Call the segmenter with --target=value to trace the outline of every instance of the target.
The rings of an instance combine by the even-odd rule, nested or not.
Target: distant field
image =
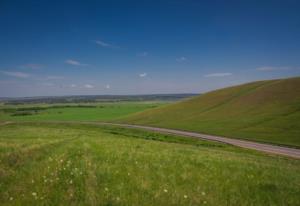
[[[114,127],[104,127],[75,124],[24,123],[20,122],[7,125],[0,125],[0,197],[1,205],[153,205],[257,205],[299,205],[300,187],[300,161],[277,156],[271,156],[222,144],[180,137]]]
[[[4,105],[0,106],[0,120],[23,121],[47,121],[51,120],[70,121],[106,121],[127,116],[127,115],[166,104],[166,102],[117,102],[115,103],[108,103],[86,104],[35,104],[13,105]]]
[[[295,78],[254,82],[238,86],[213,91],[202,95],[198,97],[194,97],[189,100],[176,103],[149,110],[124,118],[118,121],[128,123],[186,130],[219,135],[236,138],[248,139],[258,141],[300,147],[300,77]]]

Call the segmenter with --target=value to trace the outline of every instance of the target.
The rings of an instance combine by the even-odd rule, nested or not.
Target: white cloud
[[[78,61],[70,59],[69,59],[65,61],[65,63],[76,66],[86,66],[89,64],[83,64]]]
[[[70,87],[73,88],[77,87],[77,85],[75,84],[71,84]]]
[[[106,89],[110,89],[110,85],[108,83],[105,87]]]
[[[119,47],[105,42],[98,40],[96,40],[95,43],[100,46],[102,47],[111,48],[119,48]]]
[[[137,56],[141,57],[145,57],[148,56],[148,52],[144,51],[144,52],[137,53]]]
[[[89,84],[85,84],[84,87],[85,88],[89,89],[93,89],[95,87],[93,85]]]
[[[177,58],[176,61],[181,62],[183,62],[187,60],[187,58],[182,56],[182,57]]]
[[[14,72],[6,71],[2,71],[2,73],[8,76],[10,76],[18,78],[27,78],[31,76],[30,74],[21,72],[16,72],[18,71]]]
[[[210,73],[212,74],[207,74],[203,76],[205,77],[221,77],[230,76],[233,74],[231,73]]]
[[[291,68],[289,67],[279,67],[267,66],[264,66],[256,68],[256,70],[261,71],[274,71],[287,70]]]
[[[143,73],[139,74],[139,77],[143,78],[147,76],[147,73]]]

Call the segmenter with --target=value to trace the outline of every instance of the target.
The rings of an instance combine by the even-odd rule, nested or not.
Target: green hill
[[[254,82],[213,91],[181,102],[152,109],[137,113],[119,121],[128,123],[186,130],[219,135],[235,138],[239,138],[300,147],[300,77],[295,78],[261,81]]]

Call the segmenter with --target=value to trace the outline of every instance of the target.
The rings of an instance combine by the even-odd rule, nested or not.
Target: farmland
[[[222,144],[174,136],[108,126],[95,126],[77,123],[59,123],[20,122],[0,125],[0,200],[3,205],[299,205],[300,183],[300,166],[299,161],[278,156],[271,156],[257,152],[238,148]]]
[[[74,104],[76,103],[68,104],[27,104],[15,106],[16,105],[4,105],[0,106],[0,120],[21,121],[47,121],[51,120],[74,121],[106,121],[127,116],[127,115],[166,104],[166,102],[158,101],[143,101],[141,102],[127,102],[105,103],[90,103]]]

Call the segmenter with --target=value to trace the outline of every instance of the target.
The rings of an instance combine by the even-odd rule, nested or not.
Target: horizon
[[[291,76],[293,77],[279,78],[265,79],[252,81],[242,82],[244,83],[230,85],[223,87],[217,88],[200,93],[199,91],[198,93],[196,92],[170,93],[151,93],[131,94],[86,94],[74,94],[58,95],[38,96],[14,96],[12,97],[0,96],[0,99],[10,99],[34,98],[43,98],[70,97],[89,96],[142,96],[161,95],[201,95],[221,89],[229,88],[230,87],[241,86],[245,84],[261,81],[268,81],[284,79],[299,78],[300,78],[300,76]]]
[[[231,5],[220,1],[156,1],[132,1],[128,2],[118,1],[107,2],[99,1],[78,1],[74,2],[66,1],[0,1],[0,22],[1,26],[0,39],[0,98],[65,96],[104,95],[188,94],[199,94],[218,89],[254,81],[293,77],[300,76],[300,13],[300,1],[262,1],[258,2],[244,1],[231,1]]]

